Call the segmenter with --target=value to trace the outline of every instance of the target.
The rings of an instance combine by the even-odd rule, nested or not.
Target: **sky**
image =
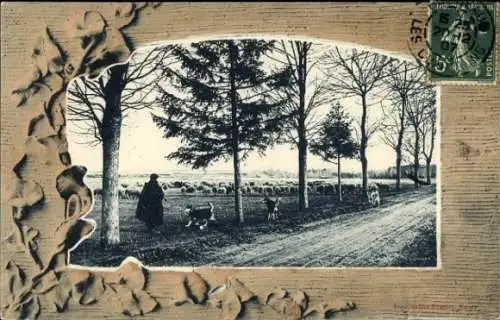
[[[173,171],[180,171],[191,170],[189,166],[178,165],[175,160],[168,160],[164,157],[179,148],[179,141],[173,138],[169,139],[163,138],[162,131],[154,124],[149,110],[131,111],[124,121],[120,146],[120,174],[135,173],[147,173],[151,172],[166,173]],[[277,169],[297,173],[298,169],[298,151],[289,145],[279,145],[272,149],[268,149],[265,157],[261,157],[256,153],[251,153],[249,157],[241,166],[242,172],[256,171],[266,169]],[[98,172],[102,170],[102,145],[92,147],[86,144],[79,143],[82,138],[75,134],[75,124],[68,120],[68,135],[69,149],[73,164],[85,165],[90,172]],[[367,151],[368,164],[369,170],[384,170],[395,165],[395,152],[381,141],[377,134],[372,139]],[[340,101],[347,111],[354,119],[361,115],[361,108],[357,99],[351,98]],[[336,168],[336,165],[325,162],[320,158],[309,153],[308,158],[308,169]],[[358,160],[343,159],[342,164],[343,172],[361,172],[361,166]],[[219,161],[206,169],[207,172],[214,171],[232,171],[232,161]],[[375,105],[370,108],[370,117],[377,118],[381,116],[381,110],[380,106]],[[318,69],[310,73],[312,78],[324,76]],[[319,114],[325,114],[330,106],[325,106],[319,109]],[[436,154],[440,153],[438,147]],[[200,173],[204,172],[200,169]]]

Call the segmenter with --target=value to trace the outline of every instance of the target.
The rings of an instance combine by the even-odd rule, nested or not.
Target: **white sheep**
[[[217,193],[220,194],[225,194],[227,193],[227,189],[224,187],[221,187],[217,188]]]

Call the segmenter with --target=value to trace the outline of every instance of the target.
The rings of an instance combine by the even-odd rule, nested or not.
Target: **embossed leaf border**
[[[43,302],[48,304],[47,308],[59,312],[67,311],[70,299],[81,305],[88,305],[101,302],[119,314],[131,316],[142,315],[159,310],[163,307],[148,290],[148,269],[134,258],[126,258],[117,270],[104,276],[88,270],[68,269],[68,252],[93,231],[96,224],[83,218],[89,212],[93,202],[93,194],[83,181],[86,171],[85,166],[72,166],[65,131],[66,120],[65,115],[66,89],[71,80],[80,76],[96,77],[106,68],[114,64],[126,62],[134,48],[125,38],[124,29],[139,21],[139,13],[146,8],[156,9],[161,3],[146,2],[142,3],[120,3],[111,19],[106,19],[97,11],[86,11],[72,19],[67,20],[66,28],[73,40],[78,42],[77,50],[69,51],[58,43],[47,27],[34,48],[32,54],[33,71],[25,85],[12,92],[20,98],[17,108],[30,115],[23,155],[13,169],[16,176],[15,191],[9,202],[13,233],[2,242],[2,246],[17,253],[24,251],[32,265],[19,264],[12,259],[4,265],[2,284],[3,299],[1,307],[4,319],[35,319],[40,315]],[[306,292],[277,288],[265,297],[258,297],[239,280],[230,276],[223,283],[211,285],[194,271],[180,274],[178,286],[180,290],[177,296],[170,299],[174,307],[189,303],[221,309],[219,319],[235,319],[243,313],[245,303],[253,302],[271,308],[285,319],[309,319],[329,317],[336,312],[352,310],[356,306],[351,302],[324,303],[310,309]],[[55,184],[58,196],[66,202],[64,213],[52,212],[48,207],[44,190],[52,190]],[[52,237],[42,237],[35,224],[54,220],[58,223]],[[55,182],[38,176],[33,168],[44,168],[52,172],[60,172]],[[34,215],[38,219],[26,219]]]

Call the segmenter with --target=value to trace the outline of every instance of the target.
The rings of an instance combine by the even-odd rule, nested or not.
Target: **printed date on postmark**
[[[417,19],[413,19],[411,28],[410,47],[413,54],[422,64],[424,51],[427,48],[427,56],[424,63],[427,70],[428,80],[435,83],[448,82],[494,83],[496,79],[495,42],[496,12],[495,3],[468,2],[446,2],[437,1],[429,3],[429,16],[425,24]],[[420,45],[420,50],[416,49]]]

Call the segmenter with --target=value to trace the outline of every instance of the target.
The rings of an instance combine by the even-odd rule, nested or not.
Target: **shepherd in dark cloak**
[[[157,180],[159,176],[155,174],[151,174],[150,179],[144,186],[140,195],[136,212],[136,217],[145,223],[149,231],[152,231],[154,228],[163,224],[163,207],[162,202],[164,195],[163,191]]]

